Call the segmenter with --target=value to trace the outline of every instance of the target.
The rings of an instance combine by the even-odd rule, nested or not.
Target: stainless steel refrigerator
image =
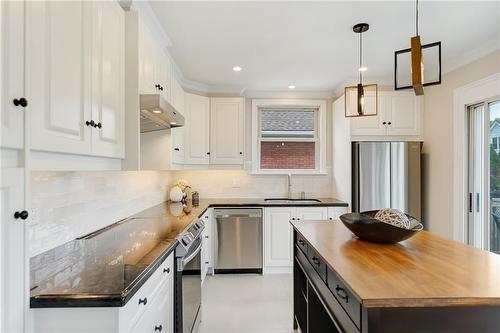
[[[352,212],[359,212],[388,208],[396,208],[421,220],[421,142],[352,142]]]

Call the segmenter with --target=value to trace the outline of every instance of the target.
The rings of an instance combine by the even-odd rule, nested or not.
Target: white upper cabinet
[[[198,95],[186,93],[185,108],[185,144],[186,148],[185,161],[186,164],[209,164],[210,147],[209,142],[210,133],[209,129],[210,113],[210,98]]]
[[[210,164],[243,164],[244,157],[243,153],[244,139],[244,98],[211,98],[210,123]]]
[[[123,135],[124,95],[124,14],[117,2],[55,1],[34,2],[26,2],[26,82],[32,141],[31,148],[35,150],[112,157],[123,157],[124,143]]]
[[[0,116],[1,128],[0,146],[9,148],[22,149],[24,144],[23,135],[23,127],[24,109],[20,102],[25,97],[24,92],[24,51],[23,44],[19,42],[24,39],[24,4],[23,2],[9,1],[0,1],[1,11],[0,23],[1,39],[0,49],[1,69],[1,81],[0,104],[1,112]],[[13,103],[16,99],[17,106]]]
[[[419,138],[423,136],[422,124],[423,108],[421,97],[417,97],[411,92],[378,92],[378,114],[375,116],[368,116],[351,118],[351,134],[357,136],[380,136],[417,137]]]
[[[31,1],[25,3],[27,9],[26,18],[26,83],[31,123],[31,149],[80,154],[91,154],[91,142],[90,137],[93,127],[85,125],[87,121],[91,121],[90,89],[91,75],[91,44],[90,40],[91,24],[91,3],[83,1]]]
[[[142,18],[139,17],[139,28],[138,32],[139,40],[139,94],[161,94],[167,101],[172,102],[172,86],[172,64],[170,59],[161,48],[148,27],[147,27]]]
[[[94,2],[92,47],[93,54],[92,69],[92,119],[97,123],[97,127],[92,130],[92,154],[97,155],[122,158],[124,154],[124,65],[124,16],[122,8],[115,2]]]
[[[185,133],[184,127],[177,127],[171,129],[172,153],[172,157],[171,161],[176,164],[180,164],[184,163],[185,157],[184,132]],[[183,89],[178,80],[172,79],[172,102],[175,108],[185,116],[185,94]]]

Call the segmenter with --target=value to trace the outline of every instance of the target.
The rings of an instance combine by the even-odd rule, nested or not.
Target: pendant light
[[[375,84],[363,85],[363,74],[367,69],[363,64],[363,41],[362,36],[364,32],[368,31],[369,27],[368,23],[360,23],[353,26],[353,31],[359,35],[359,65],[358,69],[359,75],[359,83],[355,86],[345,87],[345,117],[354,117],[376,115],[377,113],[377,85]]]
[[[415,1],[415,28],[416,34],[410,40],[410,48],[395,52],[395,90],[412,88],[417,96],[425,94],[422,87],[441,83],[441,42],[437,42],[429,44],[422,45],[419,33],[419,0]],[[424,78],[424,58],[423,54],[424,50],[426,54],[426,72],[430,78]],[[409,63],[411,68],[404,68],[407,66],[402,66],[403,68],[398,69],[398,59],[403,63]],[[402,83],[411,79],[412,82]],[[410,61],[406,60],[410,54]],[[410,69],[410,73],[406,72]]]

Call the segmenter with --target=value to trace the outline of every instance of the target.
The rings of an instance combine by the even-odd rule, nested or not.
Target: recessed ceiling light
[[[288,88],[291,89],[295,89],[296,88],[295,85],[289,85]]]
[[[170,125],[174,125],[178,124],[174,121],[170,122]]]
[[[242,67],[238,66],[234,66],[232,69],[234,70],[232,71],[238,72],[242,71]]]
[[[153,110],[152,112],[156,114],[161,114],[162,112],[162,110]]]
[[[361,72],[367,71],[367,67],[363,66],[364,67],[360,67],[359,70]]]

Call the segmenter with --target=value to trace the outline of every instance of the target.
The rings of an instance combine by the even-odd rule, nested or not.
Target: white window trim
[[[471,83],[454,90],[454,104],[453,129],[454,133],[453,172],[453,236],[454,240],[466,243],[467,239],[468,203],[467,204],[468,188],[468,174],[467,145],[467,107],[473,105],[500,95],[500,72],[480,80]]]
[[[252,174],[300,174],[319,175],[326,174],[326,107],[327,103],[326,100],[283,99],[252,99]],[[272,107],[274,106],[288,106],[292,107],[301,106],[314,108],[318,109],[318,142],[317,146],[319,153],[318,163],[315,169],[280,169],[276,170],[270,169],[260,169],[260,162],[259,131],[259,108],[266,107]],[[290,139],[286,141],[309,141],[306,139]]]

